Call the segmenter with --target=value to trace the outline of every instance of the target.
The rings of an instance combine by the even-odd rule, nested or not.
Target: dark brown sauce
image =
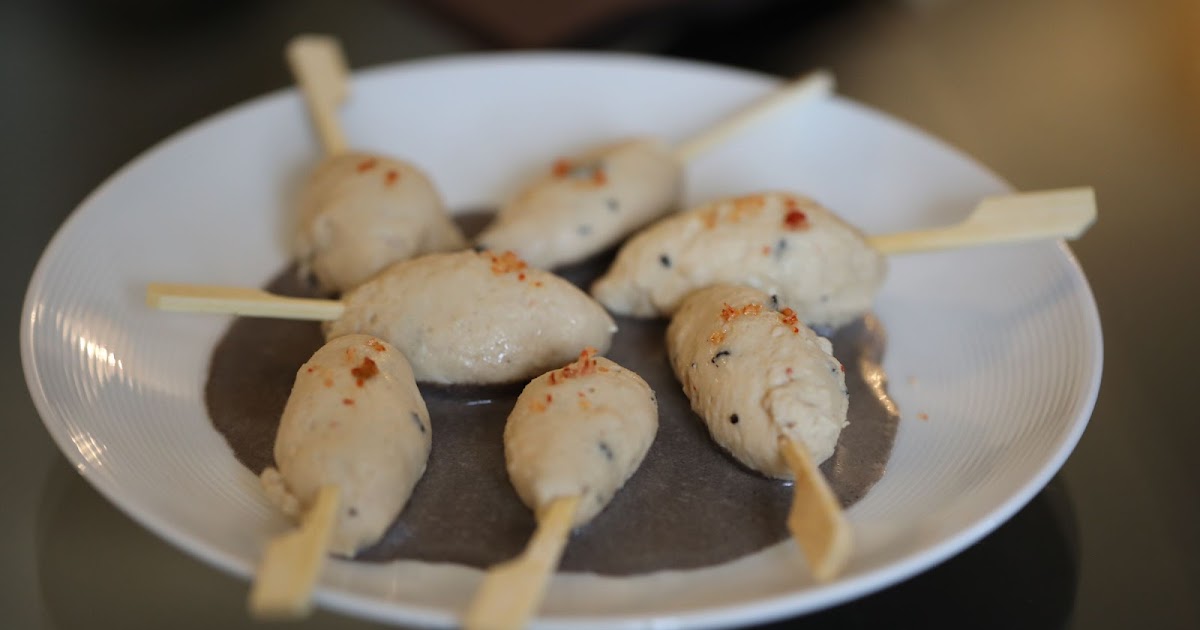
[[[711,441],[702,422],[695,416],[666,359],[665,322],[618,318],[619,329],[608,357],[642,376],[657,394],[660,420],[659,432],[643,464],[602,513],[574,534],[562,559],[561,570],[621,575],[707,566],[736,559],[789,537],[784,523],[791,500],[791,486],[743,468]],[[426,471],[401,515],[377,544],[359,554],[358,559],[376,561],[404,559],[460,563],[483,568],[518,555],[533,532],[534,519],[507,481],[501,434],[520,387],[452,388],[421,386],[433,427],[433,446]],[[215,427],[227,439],[237,459],[257,474],[272,462],[275,433],[297,369],[324,343],[318,324],[239,317],[213,351],[205,399]],[[836,354],[845,366],[850,399],[849,426],[842,432],[835,454],[821,467],[844,506],[859,500],[882,475],[893,445],[898,420],[885,393],[875,393],[863,377],[879,370],[885,338],[878,321],[869,316],[836,332],[832,338]],[[559,274],[585,289],[610,265],[612,252],[560,270]],[[266,287],[284,295],[310,296],[313,292],[288,268]],[[459,220],[468,234],[477,233],[489,216],[473,212]]]

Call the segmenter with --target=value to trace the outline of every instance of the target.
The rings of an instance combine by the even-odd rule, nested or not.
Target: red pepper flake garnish
[[[701,219],[706,229],[712,229],[716,227],[719,217],[717,210],[714,208],[703,213]]]
[[[311,367],[307,368],[307,373],[313,373],[315,368]]]
[[[524,273],[520,273],[518,276],[518,280],[520,281],[524,281],[526,278],[526,274]]]
[[[785,370],[786,375],[791,376],[793,375],[793,368],[789,367]]]
[[[770,245],[764,245],[761,250],[762,255],[764,256],[768,256],[771,252],[772,249]]]
[[[607,182],[607,177],[605,172],[603,168],[596,168],[593,172],[592,177],[592,181],[595,185],[600,186],[604,186]]]
[[[724,322],[729,322],[743,315],[751,315],[756,316],[760,314],[762,310],[762,305],[757,303],[749,303],[739,309],[724,303],[721,313],[721,317]]]
[[[352,399],[348,398],[344,398],[342,401],[344,405],[349,406],[353,406],[356,402]]]
[[[399,177],[399,173],[395,170],[390,170],[386,173],[385,180],[385,186],[389,187],[395,184]]]
[[[356,170],[360,173],[364,173],[374,168],[377,164],[377,159],[373,158],[369,158],[357,164]]]
[[[490,254],[492,272],[498,275],[515,271],[520,271],[527,268],[527,264],[512,251],[507,251],[502,254]]]
[[[802,230],[808,228],[807,217],[803,212],[797,209],[793,209],[788,211],[784,218],[784,224],[787,229],[792,230]]]
[[[588,375],[597,369],[597,363],[593,357],[597,351],[594,347],[586,347],[581,353],[577,360],[559,370],[550,373],[549,378],[550,385],[556,385],[559,379],[565,381],[575,377]]]
[[[386,348],[380,341],[376,340],[371,340],[368,345],[373,349],[379,352],[385,352]]]
[[[326,378],[323,383],[325,387],[329,388],[333,386],[333,382],[332,378]]]
[[[845,373],[845,366],[839,363],[839,370],[843,373]]]
[[[538,413],[546,411],[546,405],[539,401],[534,401],[530,403],[530,407],[533,411]]]
[[[927,414],[923,412],[917,414],[918,419],[923,421],[927,421],[929,418],[928,414]]]
[[[606,367],[602,366],[598,366],[600,367],[597,367],[597,371],[603,373],[608,373],[610,370]]]
[[[364,358],[362,364],[357,367],[351,369],[351,375],[357,379],[357,386],[362,387],[365,381],[373,377],[379,373],[377,365],[371,358]]]
[[[564,158],[560,158],[553,163],[552,172],[555,177],[564,177],[570,173],[572,169],[570,161]]]
[[[549,404],[553,402],[553,398],[552,394],[547,394],[546,397],[546,403]]]
[[[781,322],[787,326],[795,326],[798,322],[798,316],[792,308],[786,307],[779,312]],[[794,332],[798,332],[798,328],[793,328]]]
[[[710,335],[709,342],[714,345],[720,343],[724,340],[726,335],[725,331],[716,331]]]
[[[541,287],[543,286],[543,282],[541,281],[535,281],[534,283],[533,281],[533,286],[537,287]]]

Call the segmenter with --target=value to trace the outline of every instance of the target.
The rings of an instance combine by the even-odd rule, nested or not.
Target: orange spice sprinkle
[[[541,287],[543,286],[543,282],[539,280],[540,281],[535,281],[533,282],[533,286],[537,287]]]
[[[928,414],[927,414],[923,412],[917,414],[918,419],[923,421],[927,421],[929,418]]]
[[[518,280],[520,281],[524,281],[526,278],[526,274],[522,272],[518,276]]]
[[[535,412],[544,412],[547,407],[542,402],[538,401],[534,401],[530,404],[530,408]]]
[[[313,373],[315,368],[311,367],[307,368],[307,373]]]
[[[333,386],[333,382],[332,378],[325,378],[323,383],[325,387],[329,388]]]
[[[395,184],[399,177],[399,173],[395,170],[390,170],[386,173],[385,180],[385,186],[389,187]]]
[[[546,403],[549,404],[553,402],[553,398],[552,394],[547,394],[546,397]]]
[[[349,406],[353,406],[356,402],[352,399],[348,398],[344,398],[342,401],[344,405]]]
[[[770,245],[764,245],[761,250],[762,255],[764,256],[768,256],[771,252],[772,249]]]
[[[351,369],[351,373],[357,380],[357,386],[362,387],[365,381],[377,375],[379,372],[377,365],[370,357],[363,359],[362,364],[357,367]]]
[[[361,173],[365,173],[373,168],[377,165],[377,159],[373,158],[369,158],[359,163],[356,167],[357,172]]]
[[[527,268],[527,264],[512,251],[507,251],[502,254],[490,254],[491,270],[493,273],[498,275],[515,271],[520,271]]]
[[[725,331],[716,331],[710,335],[709,342],[714,345],[720,343],[724,340],[726,335]]]
[[[560,158],[553,163],[552,172],[555,177],[564,177],[569,174],[572,169],[570,161],[564,158]]]
[[[603,168],[596,168],[593,172],[592,179],[592,183],[598,186],[604,186],[607,182],[607,177],[605,172]]]
[[[368,345],[373,349],[379,352],[385,352],[386,348],[380,341],[376,340],[371,340]]]
[[[762,305],[757,303],[749,303],[739,309],[724,302],[721,313],[721,317],[724,322],[729,322],[743,315],[749,315],[756,316],[760,314],[762,310]]]
[[[743,216],[755,214],[765,206],[765,199],[760,195],[753,195],[755,196],[742,197],[733,201],[733,209],[731,218],[735,221],[740,220]]]
[[[585,376],[594,372],[597,368],[597,363],[593,357],[598,351],[594,348],[589,346],[584,349],[577,360],[559,370],[550,373],[549,379],[550,385],[555,385],[560,380],[565,381],[578,376]]]
[[[782,309],[779,313],[781,322],[785,325],[790,326],[795,326],[798,322],[798,316],[793,309],[789,307]],[[798,332],[798,330],[794,328],[794,331]]]
[[[719,217],[715,208],[705,212],[701,215],[701,219],[706,229],[712,229],[716,227]]]

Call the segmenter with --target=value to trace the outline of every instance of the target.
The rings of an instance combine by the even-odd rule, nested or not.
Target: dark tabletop
[[[628,50],[701,59],[788,76],[820,65],[834,69],[841,93],[893,114],[957,145],[1024,190],[1090,184],[1097,189],[1101,221],[1073,247],[1096,293],[1104,329],[1105,377],[1090,426],[1060,474],[1017,515],[979,543],[943,564],[885,591],[802,619],[807,627],[1200,628],[1200,476],[1196,469],[1200,422],[1196,403],[1200,273],[1200,4],[1192,0],[970,0],[701,2],[618,2],[623,12],[553,36],[554,46]],[[181,553],[121,514],[72,470],[41,425],[25,387],[15,341],[24,289],[41,250],[68,213],[102,180],[136,155],[184,126],[249,98],[291,84],[280,54],[285,40],[298,32],[326,32],[341,36],[354,67],[515,43],[463,9],[470,2],[283,2],[88,0],[10,0],[0,4],[0,221],[4,316],[14,342],[4,346],[4,430],[0,445],[0,626],[8,628],[251,628],[243,607],[247,585]],[[366,628],[374,625],[322,611],[294,628]]]

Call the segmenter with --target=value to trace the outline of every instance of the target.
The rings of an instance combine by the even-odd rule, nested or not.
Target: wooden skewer
[[[868,243],[886,255],[1051,238],[1077,238],[1093,224],[1097,215],[1093,188],[1082,187],[985,198],[965,220],[955,225],[939,228],[868,237]]]
[[[510,561],[494,566],[489,570],[468,609],[464,619],[464,629],[469,630],[511,630],[523,628],[540,605],[550,577],[557,567],[571,530],[571,526],[580,500],[579,495],[554,499],[538,513],[538,526],[529,544],[521,555]]]
[[[701,133],[678,144],[674,153],[681,162],[687,162],[727,140],[747,127],[777,112],[785,106],[798,106],[803,103],[827,96],[834,89],[834,76],[826,70],[817,70],[801,77],[747,108]]]
[[[836,576],[845,565],[852,547],[852,533],[841,507],[821,472],[813,462],[805,446],[784,436],[779,436],[779,446],[794,476],[794,497],[787,523],[790,532],[799,545],[808,561],[814,578],[819,582],[826,582]]]
[[[325,321],[338,319],[344,313],[344,305],[339,301],[278,296],[258,289],[199,285],[155,283],[147,286],[146,303],[153,308],[170,311],[231,314],[246,316]]]
[[[326,154],[332,157],[347,150],[347,142],[337,117],[337,111],[348,95],[347,66],[340,44],[334,37],[314,35],[301,35],[292,39],[287,46],[286,57],[292,72],[304,96],[310,115]]]
[[[300,527],[271,541],[265,552],[250,593],[249,608],[253,617],[267,619],[293,619],[307,615],[312,609],[311,594],[326,556],[340,501],[339,486],[327,485],[321,488],[315,502],[306,514]]]

